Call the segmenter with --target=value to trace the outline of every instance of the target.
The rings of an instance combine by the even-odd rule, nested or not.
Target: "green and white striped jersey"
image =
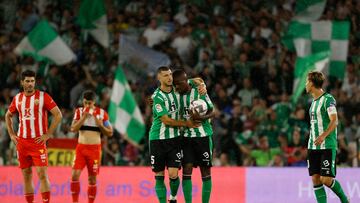
[[[160,119],[163,115],[167,115],[171,118],[175,120],[179,120],[179,94],[174,91],[174,89],[168,93],[164,92],[158,87],[152,95],[153,103],[152,109],[153,115],[153,120],[151,128],[149,134],[149,140],[159,140],[174,138],[180,136],[180,132],[179,127],[174,127],[165,125]]]
[[[336,105],[336,101],[332,95],[327,93],[325,93],[317,99],[313,101],[309,110],[310,120],[310,135],[308,145],[308,149],[316,150],[317,149],[337,149],[337,128],[329,134],[321,145],[316,146],[314,143],[315,139],[324,132],[325,132],[328,127],[330,123],[330,115],[337,114]]]
[[[208,95],[200,95],[198,91],[198,89],[195,85],[190,79],[189,81],[188,81],[191,87],[192,87],[190,92],[186,94],[182,95],[180,95],[180,109],[181,117],[187,120],[191,119],[190,118],[189,108],[192,101],[194,100],[201,99],[205,101],[207,105],[208,109],[213,109],[213,104],[210,99]],[[214,133],[213,132],[210,121],[208,118],[207,120],[203,121],[201,126],[197,128],[184,128],[184,137],[203,137],[210,136]]]

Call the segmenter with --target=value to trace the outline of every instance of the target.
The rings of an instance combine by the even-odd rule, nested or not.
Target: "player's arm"
[[[46,141],[52,137],[58,125],[61,121],[62,117],[62,114],[57,105],[50,110],[50,112],[52,115],[52,121],[48,130],[47,133],[44,134],[39,137],[36,137],[35,139],[35,143],[41,143],[45,144]]]
[[[194,111],[190,111],[191,118],[196,121],[202,121],[216,117],[215,116],[215,112],[213,108],[211,109],[209,109],[206,114],[202,116],[196,111],[192,112]]]
[[[320,145],[330,133],[336,129],[338,123],[337,112],[335,104],[335,101],[331,101],[330,103],[326,105],[327,109],[328,117],[329,115],[330,122],[327,129],[318,137],[315,139],[314,144],[316,145]]]
[[[168,116],[168,112],[166,108],[165,107],[165,103],[163,99],[159,97],[156,97],[152,100],[154,100],[153,110],[153,114],[159,117],[160,117],[161,122],[165,124],[166,125],[176,127],[198,127],[191,121],[174,120]]]
[[[160,119],[165,125],[176,127],[187,127],[192,128],[199,127],[199,124],[192,122],[194,121],[189,120],[185,121],[179,120],[175,120],[171,118],[167,115],[163,115]]]
[[[15,144],[15,145],[17,144],[17,140],[18,138],[14,130],[13,125],[13,119],[12,121],[13,114],[8,110],[5,116],[5,119],[7,130],[11,139]]]
[[[71,128],[70,127],[71,132],[78,132],[81,127],[84,123],[86,119],[86,117],[87,119],[90,115],[88,111],[84,111],[79,119],[76,119],[77,115],[76,114],[77,114],[81,115],[80,114],[79,110],[77,109],[75,113],[74,119],[73,119],[72,123]]]
[[[113,134],[113,129],[111,125],[109,120],[103,120],[99,119],[95,116],[94,115],[95,121],[97,125],[100,129],[100,130],[103,135],[111,137]]]
[[[62,114],[59,108],[57,106],[53,108],[50,110],[50,114],[51,113],[53,118],[48,131],[48,134],[52,135],[55,131],[57,127],[61,121],[62,117]]]
[[[196,87],[197,85],[198,90],[200,95],[206,95],[207,93],[206,85],[203,79],[199,77],[194,78],[190,79],[191,80],[192,80],[195,85]]]

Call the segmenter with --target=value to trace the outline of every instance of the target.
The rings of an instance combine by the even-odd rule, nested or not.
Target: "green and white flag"
[[[49,24],[46,20],[39,21],[37,24],[20,43],[15,49],[14,52],[19,55],[27,56],[31,56],[37,61],[53,62],[57,65],[62,65],[66,64],[70,62],[76,58],[75,54],[72,51],[61,38],[56,32]]]
[[[113,125],[115,129],[133,142],[138,143],[143,137],[145,133],[145,125],[139,108],[134,98],[124,73],[120,65],[117,69],[113,86],[110,104],[108,109],[110,121]]]
[[[309,55],[305,57],[298,57],[296,60],[294,75],[293,93],[291,99],[292,103],[296,105],[296,103],[303,92],[305,88],[306,84],[307,74],[311,71],[319,71],[325,73],[323,74],[327,74],[330,57],[330,52],[320,52],[318,53]]]
[[[288,39],[293,39],[292,42],[296,50],[298,57],[304,57],[313,54],[325,51],[330,51],[330,56],[329,75],[336,77],[340,79],[343,79],[345,72],[348,50],[349,39],[350,29],[350,23],[347,21],[316,21],[308,23],[304,23],[295,21],[292,21],[288,29]]]
[[[100,44],[104,47],[109,47],[109,33],[107,27],[107,19],[105,7],[103,0],[83,0],[80,7],[78,19],[78,24],[86,31],[84,32],[89,32],[99,44]]]
[[[318,20],[321,16],[324,10],[326,4],[326,0],[297,0],[296,3],[295,12],[295,16],[292,20],[303,22],[309,22]]]

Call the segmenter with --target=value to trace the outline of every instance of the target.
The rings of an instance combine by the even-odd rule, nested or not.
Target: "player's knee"
[[[169,178],[174,179],[176,179],[178,176],[178,172],[176,171],[169,171]]]
[[[330,186],[332,182],[332,177],[321,176],[320,179],[321,183],[327,185],[325,186]]]
[[[32,173],[23,173],[23,174],[25,181],[32,181]]]
[[[45,171],[40,171],[38,174],[39,179],[42,180],[46,180],[47,179],[47,175]]]
[[[312,181],[314,185],[318,185],[322,184],[322,183],[320,179],[320,175],[312,175]]]
[[[210,167],[200,167],[201,172],[201,176],[203,177],[207,177],[211,175],[211,172]]]
[[[190,175],[192,174],[193,166],[192,164],[186,164],[183,168],[183,174]]]

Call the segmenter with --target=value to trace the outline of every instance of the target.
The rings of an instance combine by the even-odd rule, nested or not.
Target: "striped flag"
[[[295,13],[295,17],[292,19],[296,21],[307,22],[314,21],[318,20],[321,16],[324,10],[326,4],[326,0],[297,0],[296,2]]]
[[[124,73],[120,65],[117,69],[113,86],[110,105],[108,110],[109,114],[110,121],[118,132],[119,132],[131,141],[138,143],[143,137],[145,133],[145,125],[139,108],[133,96],[130,88]]]
[[[350,30],[350,23],[347,21],[317,21],[306,23],[302,22],[292,21],[288,28],[287,39],[292,39],[293,46],[296,50],[298,57],[304,57],[313,54],[325,51],[330,51],[329,75],[336,77],[340,79],[344,79],[346,63],[348,51],[349,38]]]
[[[79,10],[78,23],[85,31],[86,33],[89,32],[96,41],[104,47],[109,47],[109,33],[107,27],[107,19],[105,7],[103,0],[83,0]]]
[[[305,57],[298,57],[296,61],[294,74],[295,78],[293,88],[293,94],[291,98],[292,103],[296,105],[296,103],[303,92],[305,88],[306,83],[307,75],[309,72],[314,70],[326,73],[329,64],[330,56],[330,52],[320,52],[318,53],[309,55]]]
[[[70,62],[76,58],[75,54],[72,51],[65,43],[52,27],[49,24],[45,19],[39,22],[20,43],[15,49],[14,52],[19,55],[29,56],[33,57],[37,61],[42,61],[55,63],[57,65],[62,65],[66,64]]]

